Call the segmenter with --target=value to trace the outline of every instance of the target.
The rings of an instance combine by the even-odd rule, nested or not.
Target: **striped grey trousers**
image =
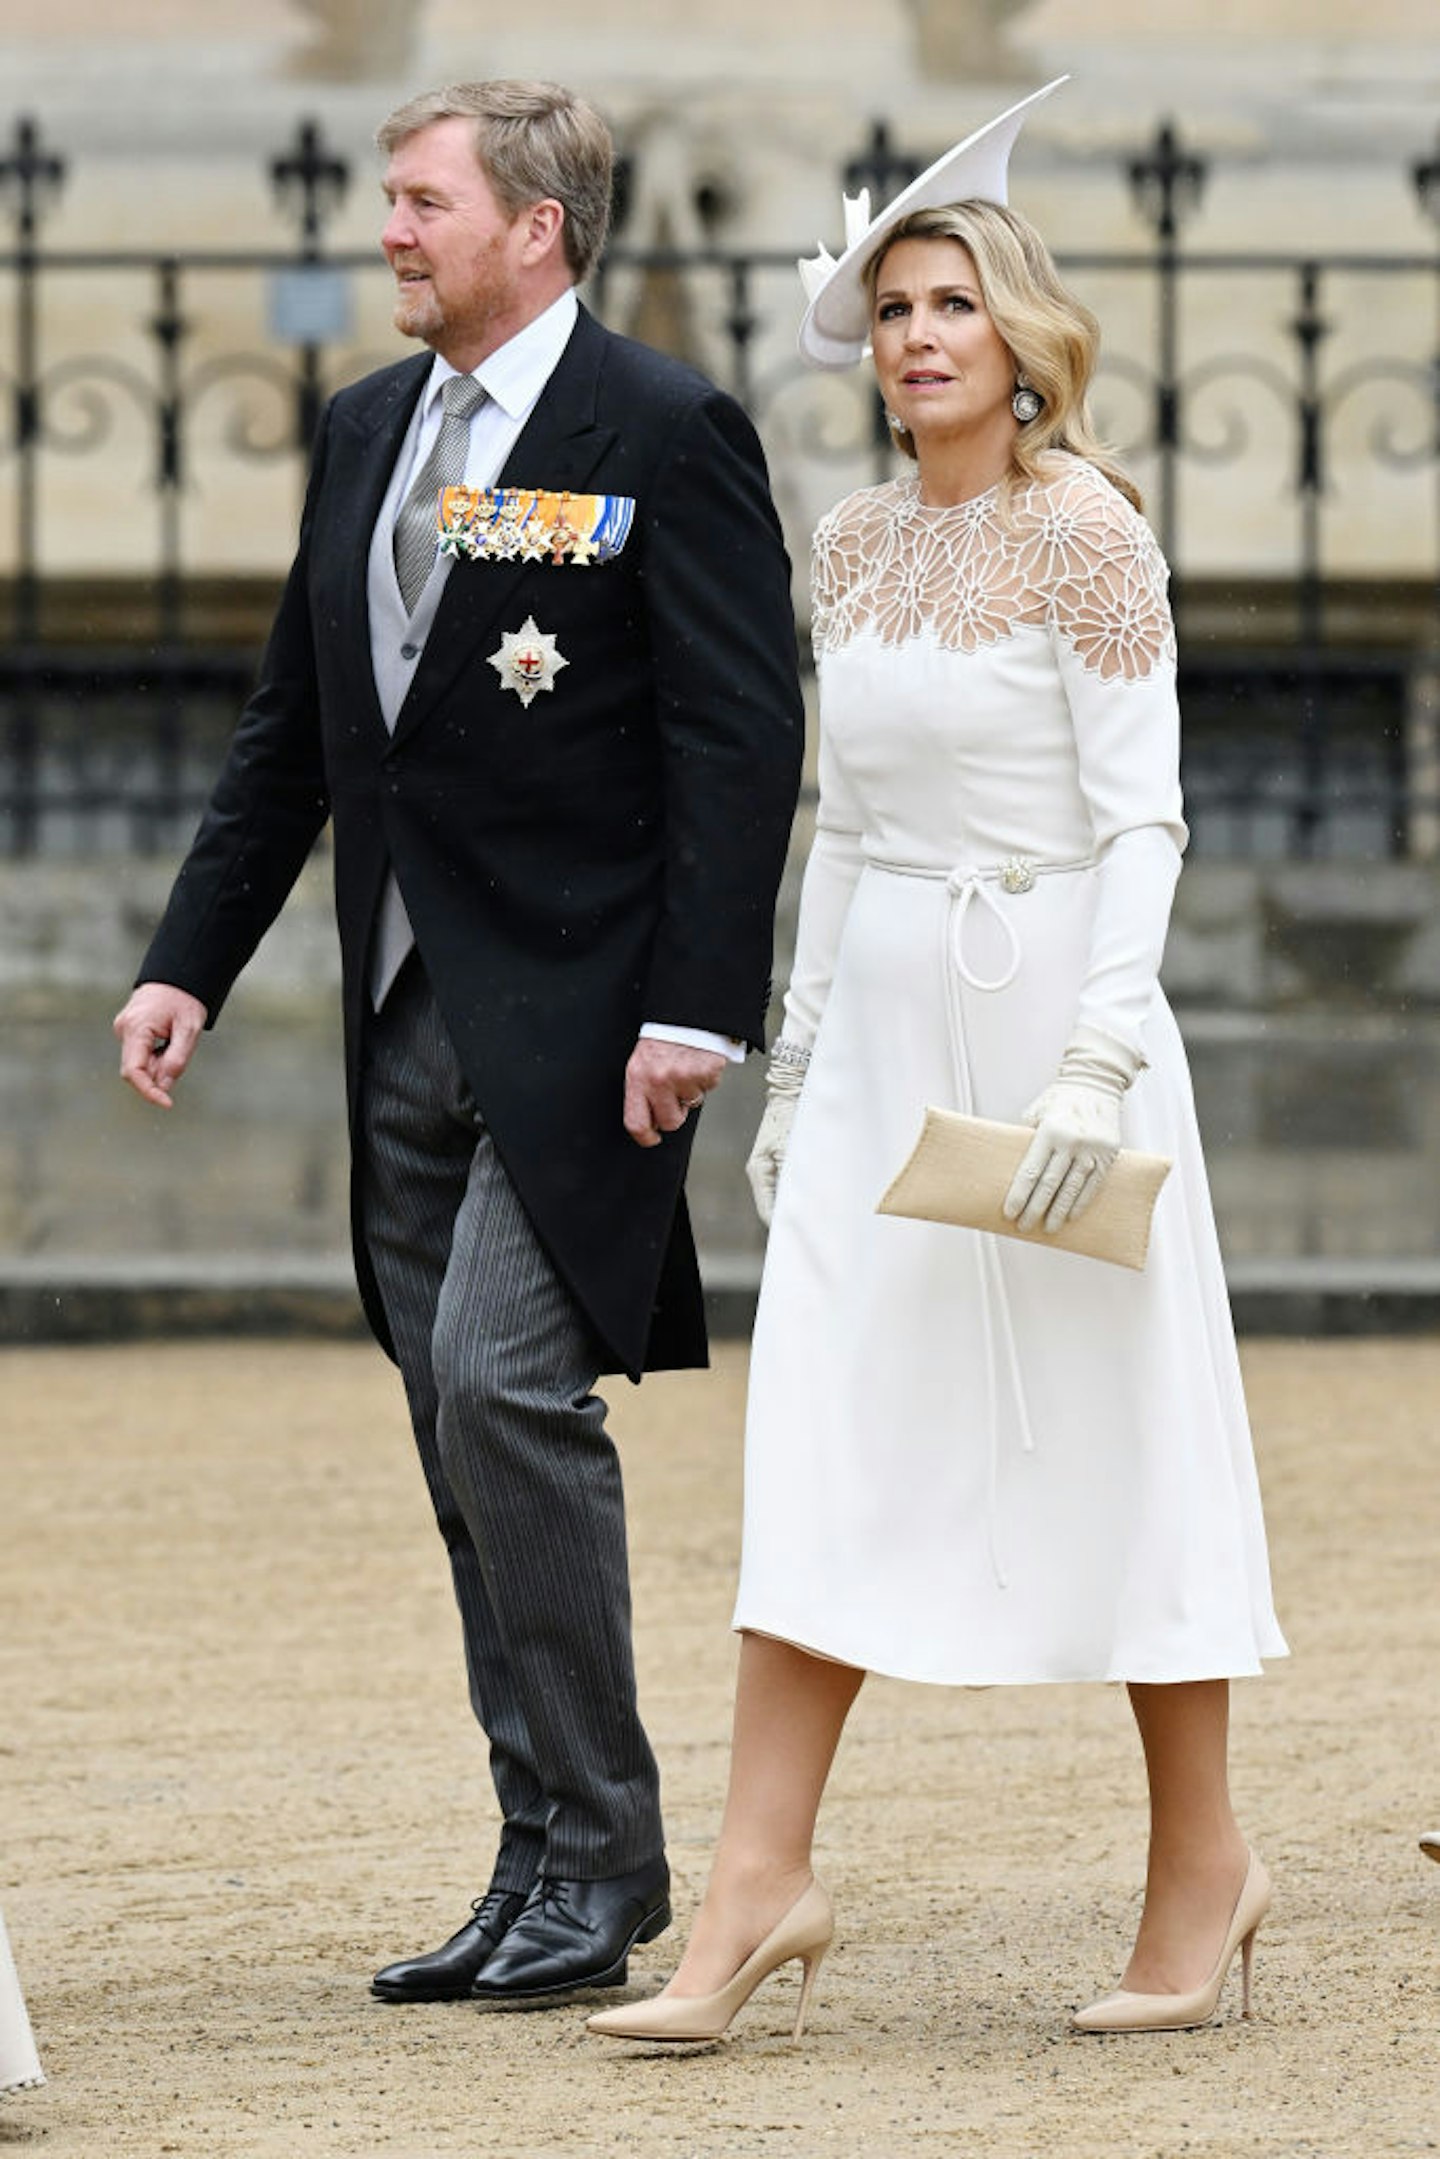
[[[602,1401],[593,1391],[601,1360],[586,1318],[549,1263],[483,1124],[418,957],[413,953],[369,1029],[361,1096],[363,1230],[401,1366],[419,1454],[450,1563],[462,1623],[472,1706],[489,1739],[491,1769],[504,1823],[490,1887],[525,1891],[539,1872],[571,1879],[605,1878],[641,1867],[662,1853],[657,1767],[636,1710],[622,1480]]]

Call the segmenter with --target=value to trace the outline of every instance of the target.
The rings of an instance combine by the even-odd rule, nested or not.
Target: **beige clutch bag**
[[[1078,1222],[1068,1221],[1057,1231],[1022,1230],[1002,1213],[1002,1202],[1034,1135],[1032,1129],[928,1107],[915,1148],[877,1205],[877,1212],[977,1229],[1142,1270],[1145,1264],[1154,1203],[1171,1165],[1167,1158],[1122,1148],[1095,1201]]]

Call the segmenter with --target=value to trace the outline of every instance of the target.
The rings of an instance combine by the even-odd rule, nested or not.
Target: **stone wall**
[[[169,1115],[148,1110],[118,1084],[110,1025],[169,883],[167,868],[121,861],[96,867],[0,867],[0,906],[8,930],[0,962],[0,1261],[137,1263],[247,1253],[279,1265],[344,1256],[346,1171],[336,968],[326,864],[314,863],[196,1060]],[[1434,1260],[1440,1252],[1440,874],[1434,867],[1250,867],[1194,862],[1181,880],[1166,965],[1167,985],[1187,1038],[1226,1252],[1235,1262]],[[741,1170],[762,1098],[756,1059],[724,1084],[704,1116],[691,1190],[708,1274],[719,1283],[753,1278],[762,1244]],[[799,854],[785,893],[776,979],[785,979]]]

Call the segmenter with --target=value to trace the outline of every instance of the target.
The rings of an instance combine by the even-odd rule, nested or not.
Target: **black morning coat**
[[[393,863],[424,965],[479,1108],[550,1258],[595,1326],[608,1371],[704,1364],[707,1340],[683,1185],[692,1128],[643,1150],[622,1129],[623,1070],[644,1020],[701,1028],[761,1046],[771,957],[773,907],[797,791],[804,730],[787,562],[756,435],[740,407],[693,371],[603,329],[582,307],[572,338],[501,474],[503,484],[630,495],[637,507],[625,548],[608,563],[456,561],[393,737],[386,733],[373,684],[366,591],[371,530],[431,359],[427,353],[379,371],[334,397],[320,428],[298,546],[259,677],[139,978],[186,988],[215,1014],[284,901],[328,816],[333,832],[351,1134],[356,1132],[371,936],[388,867]],[[530,616],[568,664],[527,707],[488,662]],[[377,1337],[392,1346],[359,1226],[358,1166],[352,1174],[352,1225],[361,1295]]]

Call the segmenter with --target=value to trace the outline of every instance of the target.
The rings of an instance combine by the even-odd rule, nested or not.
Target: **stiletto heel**
[[[1121,1990],[1073,2014],[1072,2027],[1084,2032],[1125,2032],[1190,2029],[1209,2022],[1216,2012],[1223,1983],[1239,1948],[1242,1962],[1242,2016],[1250,2017],[1253,1954],[1256,1935],[1271,1903],[1271,1883],[1261,1860],[1251,1851],[1246,1875],[1217,1962],[1208,1979],[1198,1988],[1184,1994],[1139,1994]]]
[[[1252,1975],[1253,1955],[1258,1926],[1258,1921],[1241,1943],[1242,1969],[1242,2017],[1249,2020],[1251,2013]]]
[[[800,2039],[819,1966],[834,1934],[833,1907],[824,1886],[814,1879],[723,1988],[702,1996],[660,1996],[591,2015],[586,2028],[604,2036],[659,2042],[716,2040],[724,2035],[735,2015],[765,1979],[786,1962],[798,1959],[802,1965],[802,1981],[793,2038]]]
[[[802,1983],[792,2037],[797,2041],[802,2037],[810,1999],[827,1944],[816,1947],[809,1955],[802,1957]]]

